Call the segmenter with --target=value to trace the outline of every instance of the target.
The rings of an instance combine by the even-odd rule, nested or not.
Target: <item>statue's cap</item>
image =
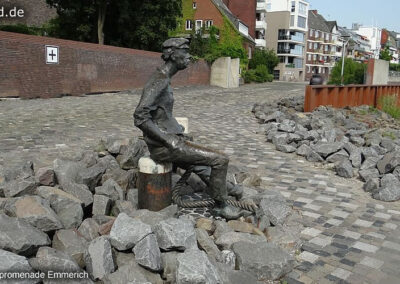
[[[189,47],[189,40],[184,38],[170,38],[163,43],[162,48],[165,49],[171,48],[184,49],[188,49]]]

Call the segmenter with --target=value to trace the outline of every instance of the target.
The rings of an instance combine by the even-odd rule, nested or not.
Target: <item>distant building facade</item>
[[[267,0],[267,14],[266,19],[267,23],[266,42],[266,47],[275,51],[280,59],[280,62],[274,71],[274,79],[284,81],[303,81],[305,77],[304,75],[305,69],[305,53],[306,35],[308,28],[308,12],[309,2],[301,0]]]
[[[356,33],[360,35],[364,36],[369,40],[370,44],[370,48],[374,58],[379,60],[380,49],[381,51],[381,45],[382,29],[381,29],[377,27],[371,27],[361,26],[357,24],[353,24],[352,30]]]
[[[313,74],[318,74],[322,76],[326,82],[328,81],[332,70],[337,60],[341,57],[342,45],[343,42],[340,37],[340,34],[337,27],[336,21],[326,21],[322,15],[318,14],[318,10],[310,10],[308,13],[308,29],[306,51],[306,57],[305,80],[308,81],[311,79]]]
[[[228,19],[232,24],[236,30],[243,38],[243,46],[248,53],[248,57],[251,58],[255,48],[255,43],[254,39],[251,35],[251,33],[255,34],[255,30],[254,25],[249,27],[245,22],[246,21],[250,22],[250,12],[245,13],[245,20],[236,17],[224,2],[229,3],[236,9],[241,7],[237,1],[232,1],[232,2],[220,0],[184,0],[184,5],[190,5],[191,7],[193,16],[184,14],[183,16],[185,24],[184,30],[184,34],[178,35],[189,37],[193,30],[198,31],[204,27],[206,30],[212,26],[215,26],[219,28],[224,28],[224,18]],[[255,14],[255,2],[252,7],[248,8],[252,10]],[[254,22],[254,17],[252,22]]]
[[[345,27],[338,27],[342,37],[346,40],[347,44],[345,50],[345,56],[354,60],[358,62],[363,63],[367,62],[371,58],[375,58],[375,54],[371,48],[372,44],[370,40],[365,36],[358,33],[357,30],[348,29]]]

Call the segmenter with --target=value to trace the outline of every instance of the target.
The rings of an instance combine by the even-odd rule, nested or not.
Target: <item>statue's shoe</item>
[[[251,212],[227,204],[221,207],[213,207],[215,208],[211,209],[211,213],[215,216],[218,216],[224,218],[228,220],[235,220],[243,216],[244,217],[248,217]]]
[[[235,197],[238,201],[239,200],[243,197],[243,188],[242,186],[237,184],[235,185],[231,183],[227,183],[227,191],[228,195]]]

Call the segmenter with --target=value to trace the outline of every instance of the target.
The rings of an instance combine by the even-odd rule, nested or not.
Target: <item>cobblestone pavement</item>
[[[262,178],[262,187],[278,190],[302,213],[305,227],[300,237],[305,240],[304,250],[298,257],[303,261],[299,267],[288,276],[287,283],[400,283],[400,202],[392,203],[385,203],[371,199],[362,189],[362,182],[339,178],[332,172],[314,165],[295,155],[276,151],[273,145],[265,142],[265,135],[255,134],[259,126],[251,113],[251,108],[255,102],[263,102],[291,95],[300,95],[304,93],[304,84],[286,83],[272,83],[256,85],[247,85],[238,89],[228,90],[210,87],[186,88],[175,89],[175,116],[189,117],[189,129],[196,141],[222,150],[231,157],[231,163],[248,168],[251,172],[259,174]],[[61,155],[68,155],[83,148],[91,148],[103,135],[117,135],[123,138],[140,134],[133,126],[132,114],[139,99],[139,91],[129,93],[109,94],[41,100],[0,100],[0,164],[6,165],[29,159],[33,160],[37,166],[50,165],[55,158]]]

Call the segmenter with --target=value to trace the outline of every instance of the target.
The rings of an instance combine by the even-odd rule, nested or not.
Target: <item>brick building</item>
[[[342,43],[336,22],[334,21],[326,21],[322,15],[318,14],[318,10],[310,10],[308,13],[308,33],[306,51],[306,71],[305,80],[309,81],[313,74],[319,74],[323,77],[325,81],[328,81],[332,69],[336,63],[337,59],[341,57],[341,47]]]
[[[187,34],[194,30],[199,30],[204,27],[208,28],[213,25],[221,29],[224,28],[224,18],[227,18],[231,22],[235,29],[243,38],[243,46],[249,54],[250,59],[255,47],[255,40],[250,34],[255,31],[244,22],[250,20],[248,19],[243,20],[235,16],[222,0],[183,0],[186,2],[188,1],[192,3],[193,15],[185,15],[185,10],[183,15],[185,22],[185,30]],[[235,9],[240,7],[238,3],[234,4],[232,0],[231,4]],[[250,10],[254,8],[254,14],[255,12],[255,5],[246,6]],[[251,13],[241,13],[248,15]]]

